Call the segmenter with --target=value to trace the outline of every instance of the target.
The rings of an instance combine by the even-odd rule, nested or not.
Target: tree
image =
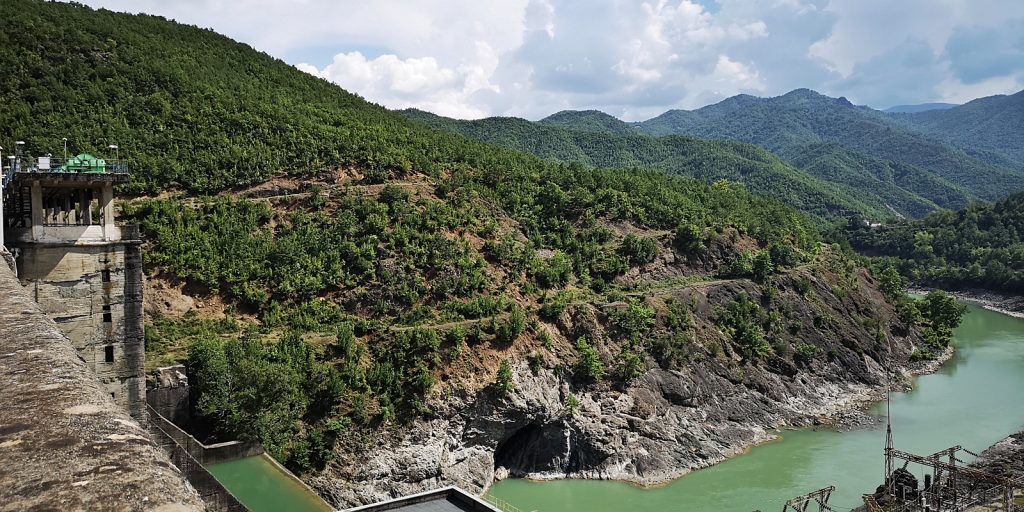
[[[222,421],[229,413],[231,404],[230,387],[230,366],[226,357],[223,345],[217,337],[211,335],[198,338],[189,346],[188,355],[187,371],[189,376],[191,392],[196,399],[194,407],[198,415],[207,417],[216,422]]]
[[[497,373],[497,378],[495,384],[495,386],[501,395],[506,396],[512,391],[513,387],[512,377],[513,377],[511,365],[507,359],[503,359],[500,364]]]
[[[940,290],[933,290],[927,294],[919,306],[925,319],[929,321],[933,326],[951,329],[955,328],[960,325],[963,315],[966,311],[966,307],[958,302],[952,297],[946,293]]]
[[[756,282],[763,283],[775,272],[775,267],[773,263],[771,255],[769,251],[760,251],[753,257],[752,269],[753,277]]]
[[[657,257],[658,251],[657,243],[652,239],[648,237],[642,237],[630,234],[622,238],[618,251],[620,255],[624,257],[630,266],[652,262]]]
[[[577,340],[576,347],[580,357],[575,365],[575,373],[577,377],[586,380],[597,381],[602,379],[604,375],[604,365],[596,349],[590,345],[586,337],[582,337]]]
[[[880,285],[881,290],[885,296],[891,303],[895,303],[899,300],[904,297],[904,290],[902,278],[893,266],[887,266],[881,273],[879,277]]]

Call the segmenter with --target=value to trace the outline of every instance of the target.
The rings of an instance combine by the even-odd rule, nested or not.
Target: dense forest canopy
[[[788,165],[766,151],[751,145],[733,141],[712,141],[683,136],[650,137],[638,132],[619,120],[620,129],[607,130],[601,127],[609,125],[611,117],[597,112],[564,112],[534,123],[519,118],[489,118],[476,121],[459,121],[416,110],[405,110],[405,116],[431,126],[483,141],[561,162],[578,162],[599,167],[625,167],[655,169],[673,175],[686,176],[709,182],[723,179],[743,184],[753,193],[777,199],[798,209],[826,219],[858,214],[876,219],[892,217],[894,212],[885,205],[892,204],[901,214],[916,215],[926,213],[938,207],[895,187],[891,195],[909,197],[888,201],[879,195],[878,183],[871,182],[859,189],[836,180],[831,183],[818,179]],[[857,180],[851,180],[851,185],[865,185]]]
[[[1018,193],[994,204],[977,204],[957,212],[939,212],[917,221],[905,221],[870,230],[859,223],[849,231],[850,240],[854,248],[880,257],[876,263],[881,267],[892,265],[913,282],[926,285],[955,288],[968,288],[979,287],[1016,293],[1024,292],[1024,193]]]
[[[961,147],[964,151],[981,160],[991,163],[1019,169],[1024,168],[1024,90],[1012,95],[1000,95],[981,98],[953,108],[897,115],[896,119],[908,126],[938,139],[947,141]]]

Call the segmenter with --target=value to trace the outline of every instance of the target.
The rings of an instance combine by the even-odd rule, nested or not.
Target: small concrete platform
[[[374,504],[348,509],[347,512],[375,512],[384,511],[407,512],[502,512],[501,510],[486,502],[454,486],[425,492]]]

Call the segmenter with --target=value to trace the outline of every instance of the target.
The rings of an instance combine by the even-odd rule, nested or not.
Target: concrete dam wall
[[[111,395],[109,384],[102,384],[67,337],[22,286],[4,260],[0,260],[0,390],[0,497],[0,511],[55,510],[117,510],[188,511],[205,509],[199,495],[161,449],[152,442],[146,431]]]

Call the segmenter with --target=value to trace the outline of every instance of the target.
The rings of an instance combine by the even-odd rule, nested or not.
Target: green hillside
[[[1012,95],[1000,95],[977,99],[954,108],[899,115],[895,118],[930,136],[959,145],[965,151],[983,160],[1020,169],[1024,168],[1024,90]]]
[[[637,125],[641,130],[654,135],[683,134],[706,138],[725,138],[756,144],[779,154],[791,153],[795,148],[823,142],[837,143],[848,149],[882,160],[915,166],[949,182],[962,187],[981,199],[995,200],[1011,192],[1024,189],[1024,168],[1011,168],[983,161],[946,142],[927,136],[899,121],[895,116],[851,104],[844,98],[830,98],[806,89],[800,89],[776,98],[757,98],[743,94],[694,111],[673,110]],[[946,111],[926,112],[914,116],[940,115],[944,112],[956,112],[960,107]],[[908,191],[926,197],[927,190],[912,188]],[[956,208],[963,204],[939,204],[944,207]]]
[[[876,229],[855,229],[850,232],[850,239],[855,248],[879,257],[878,266],[893,265],[906,277],[917,284],[958,288],[982,288],[1006,291],[1015,294],[1024,293],[1024,193],[1018,193],[994,204],[978,204],[956,212],[944,212],[933,214],[920,220],[902,222]]]
[[[673,175],[687,176],[709,182],[725,179],[743,184],[752,192],[777,199],[803,211],[825,218],[858,214],[876,219],[890,217],[894,215],[872,188],[856,189],[845,184],[826,183],[791,167],[769,153],[752,145],[730,141],[710,141],[680,136],[654,137],[638,134],[617,135],[608,131],[563,128],[547,120],[535,123],[516,118],[490,118],[474,121],[459,121],[416,110],[402,111],[409,118],[472,138],[561,162],[577,162],[598,167],[617,167],[655,169]],[[569,124],[581,118],[564,113],[556,116]],[[583,117],[605,119],[611,116],[583,113]],[[901,214],[914,215],[913,211],[896,210]]]
[[[632,135],[640,132],[635,127],[603,112],[594,110],[578,111],[565,110],[551,115],[537,122],[539,124],[560,127],[580,131],[614,133],[620,135]]]
[[[883,203],[895,211],[910,217],[922,217],[943,207],[952,208],[967,206],[975,196],[962,187],[953,184],[933,174],[911,165],[889,162],[849,150],[836,143],[820,143],[804,146],[796,146],[782,151],[781,156],[795,167],[826,182],[845,184],[861,192],[873,194]]]
[[[819,235],[810,218],[777,201],[758,197],[731,183],[710,184],[653,171],[598,169],[552,162],[421,125],[218,34],[149,16],[136,16],[53,2],[10,0],[0,3],[0,61],[5,77],[0,83],[0,140],[26,140],[28,154],[56,153],[67,136],[73,151],[94,151],[116,142],[133,169],[132,191],[180,193],[124,201],[122,218],[142,226],[149,281],[171,294],[195,294],[201,302],[224,306],[211,314],[182,316],[170,307],[147,317],[147,359],[152,365],[187,361],[197,420],[203,439],[259,439],[271,454],[298,472],[325,467],[343,433],[394,425],[432,414],[425,400],[442,383],[489,389],[499,363],[528,360],[532,368],[568,368],[582,351],[609,371],[572,384],[580,388],[601,379],[621,388],[650,366],[679,367],[690,357],[720,357],[722,347],[706,348],[682,335],[638,335],[589,340],[550,322],[568,307],[624,301],[636,278],[653,287],[671,275],[670,286],[719,278],[764,282],[814,259]],[[758,149],[733,143],[707,144],[676,138],[680,146],[693,145],[688,165],[718,166],[716,157],[739,169],[787,168]],[[633,298],[641,320],[619,315],[624,325],[681,325],[679,305],[668,319]],[[829,264],[856,278],[852,262],[833,258]],[[758,339],[758,355],[777,350]],[[780,357],[794,358],[794,348],[779,346]]]

